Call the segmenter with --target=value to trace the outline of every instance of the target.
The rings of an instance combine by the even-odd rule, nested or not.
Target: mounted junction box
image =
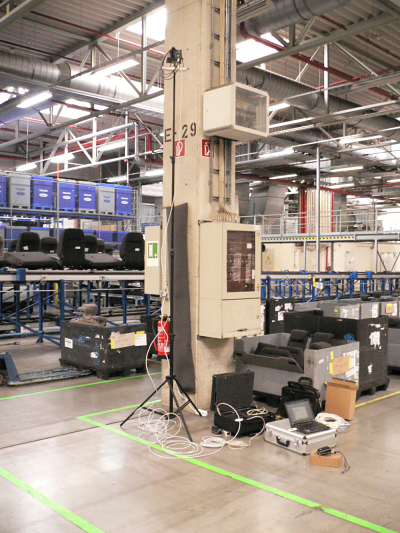
[[[238,83],[233,83],[206,91],[203,96],[203,128],[206,135],[217,136],[237,141],[248,141],[268,137],[269,133],[269,121],[268,117],[269,99],[269,95],[264,91],[245,85]]]
[[[260,317],[261,251],[261,231],[259,227],[235,223],[211,222],[200,224],[200,270],[199,303],[199,335],[214,338],[228,338],[261,334]]]

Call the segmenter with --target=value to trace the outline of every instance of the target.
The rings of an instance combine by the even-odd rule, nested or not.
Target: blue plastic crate
[[[52,210],[53,208],[53,181],[54,181],[52,177],[38,176],[32,176],[31,185],[31,204],[33,209]]]
[[[12,236],[11,233],[11,226],[10,228],[9,226],[5,228],[5,238],[6,242],[5,247],[8,248],[12,240],[17,240],[20,234],[27,231],[27,227],[23,227],[19,226],[20,227],[14,227],[13,225],[12,232]]]
[[[89,182],[82,182],[82,181],[78,183],[76,194],[76,207],[79,212],[94,213],[96,212],[96,188],[95,184],[89,184]]]
[[[112,243],[113,241],[113,237],[114,231],[105,230],[101,230],[100,233],[100,237],[98,237],[106,242],[104,243]]]
[[[75,200],[77,186],[75,182],[76,181],[59,179],[60,180],[54,180],[54,188],[55,196],[57,193],[57,183],[58,185],[58,190],[59,194],[58,198],[59,204],[59,210],[64,211],[75,212],[76,208],[76,198]]]
[[[7,205],[7,177],[3,176],[0,176],[0,206],[2,207],[6,207]]]
[[[132,187],[128,186],[116,185],[115,188],[115,215],[130,216],[132,215]]]
[[[38,233],[40,237],[41,238],[50,236],[50,230],[49,228],[37,227],[30,227],[29,226],[28,231]]]
[[[124,236],[128,232],[124,231],[114,231],[113,234],[113,239],[114,243],[116,243],[115,249],[118,250],[120,250],[121,244]]]

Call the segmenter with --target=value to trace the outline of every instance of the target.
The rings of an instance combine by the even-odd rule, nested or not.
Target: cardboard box
[[[339,468],[342,462],[342,454],[339,452],[333,452],[328,456],[321,456],[317,454],[317,450],[316,449],[311,452],[310,458],[310,464],[322,466],[334,467]]]
[[[325,408],[325,412],[335,414],[347,420],[354,420],[355,408],[356,396],[358,388],[356,382],[343,380],[334,377],[331,382],[326,383],[327,387]]]

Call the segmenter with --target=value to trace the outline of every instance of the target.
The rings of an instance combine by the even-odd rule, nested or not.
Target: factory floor
[[[382,398],[400,390],[400,376],[391,376],[390,388],[373,396],[361,396],[349,432],[338,436],[337,449],[344,453],[351,467],[349,472],[342,474],[342,468],[328,468],[310,465],[309,459],[265,442],[262,437],[255,438],[250,447],[242,450],[224,448],[215,454],[193,460],[171,458],[140,440],[136,420],[131,420],[121,429],[118,423],[153,390],[149,377],[132,375],[127,379],[101,381],[93,376],[77,379],[17,387],[0,387],[0,533],[7,533],[114,533],[247,532],[302,533],[323,532],[400,531],[399,486],[400,394]],[[50,344],[38,345],[29,340],[23,344],[4,347],[12,354],[19,371],[57,367],[59,354]],[[195,441],[210,433],[213,417],[198,418],[186,408],[185,416]],[[160,364],[152,360],[149,366],[156,384],[160,379]],[[151,440],[151,436],[141,435],[145,439]]]

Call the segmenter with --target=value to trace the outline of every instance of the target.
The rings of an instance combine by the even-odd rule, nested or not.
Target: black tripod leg
[[[202,415],[195,404],[191,399],[186,391],[180,384],[176,378],[175,377],[173,378],[178,387],[181,392],[192,406],[195,409],[199,416],[203,416]]]
[[[135,414],[137,410],[141,408],[164,386],[167,382],[167,380],[164,380],[164,381],[156,390],[152,392],[152,394],[145,399],[139,406],[134,409],[131,413],[124,421],[120,423],[120,427],[121,427]]]
[[[172,381],[168,380],[168,384],[170,388],[171,393],[175,402],[177,408],[177,412],[181,418],[185,428],[187,434],[190,441],[193,442],[193,440],[190,433],[183,414],[180,407],[174,392],[173,389],[173,378]]]

